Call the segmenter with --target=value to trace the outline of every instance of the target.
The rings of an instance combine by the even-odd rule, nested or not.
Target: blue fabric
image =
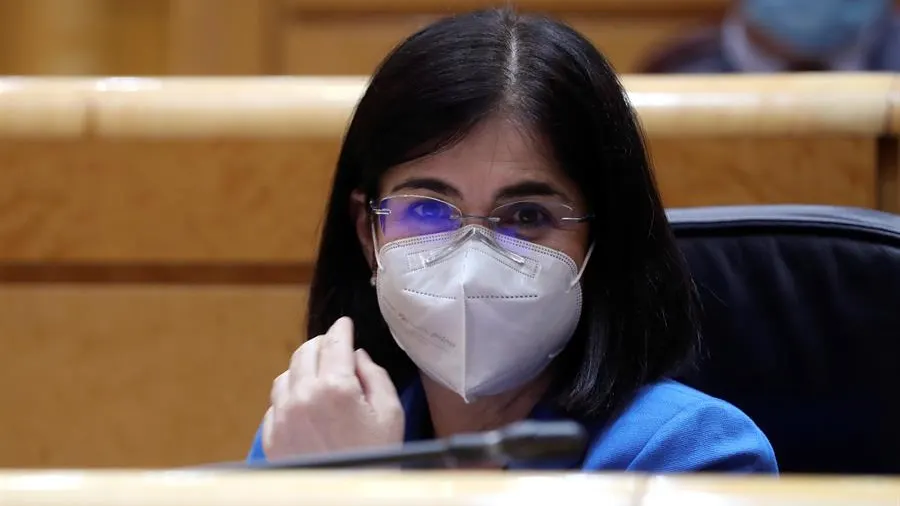
[[[598,471],[621,471],[661,473],[696,472],[777,473],[778,468],[773,450],[764,434],[744,413],[730,404],[673,381],[664,381],[644,388],[617,418],[605,426],[587,424],[591,443],[584,458],[572,461],[545,462],[526,466],[512,465],[510,469],[558,469]],[[406,442],[431,438],[430,421],[424,393],[418,381],[400,394],[406,414]],[[531,419],[548,420],[563,418],[554,409],[540,405],[532,413]],[[247,461],[263,461],[265,457],[258,431]]]
[[[251,448],[247,458],[247,463],[257,463],[266,461],[266,457],[262,443],[262,427],[260,426],[253,440]]]

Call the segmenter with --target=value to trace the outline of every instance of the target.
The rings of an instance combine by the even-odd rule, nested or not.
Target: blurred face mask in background
[[[742,0],[741,11],[747,21],[787,49],[800,57],[817,58],[827,57],[831,53],[849,46],[859,41],[868,30],[874,29],[882,18],[891,12],[891,0]]]

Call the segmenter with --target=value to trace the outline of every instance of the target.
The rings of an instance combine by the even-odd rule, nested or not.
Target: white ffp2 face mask
[[[375,283],[381,311],[396,341],[421,371],[470,402],[478,397],[495,394],[520,386],[539,375],[568,342],[575,330],[581,314],[582,294],[579,280],[581,273],[572,259],[559,251],[495,233],[480,225],[468,225],[456,231],[415,237],[386,243],[376,254],[378,269]]]

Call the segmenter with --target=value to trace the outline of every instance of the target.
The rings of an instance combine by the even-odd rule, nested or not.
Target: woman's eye
[[[552,223],[552,217],[542,206],[531,205],[520,207],[514,210],[511,217],[511,221],[517,226],[532,227],[546,226]]]
[[[435,202],[419,202],[409,207],[409,212],[416,217],[426,219],[430,219],[443,218],[448,214],[445,206]]]

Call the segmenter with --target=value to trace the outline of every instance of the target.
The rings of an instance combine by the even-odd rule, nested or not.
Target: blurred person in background
[[[645,73],[758,73],[820,71],[853,72],[860,71],[894,71],[900,69],[900,25],[891,0],[737,0],[720,26],[675,43],[650,58],[638,71]]]

